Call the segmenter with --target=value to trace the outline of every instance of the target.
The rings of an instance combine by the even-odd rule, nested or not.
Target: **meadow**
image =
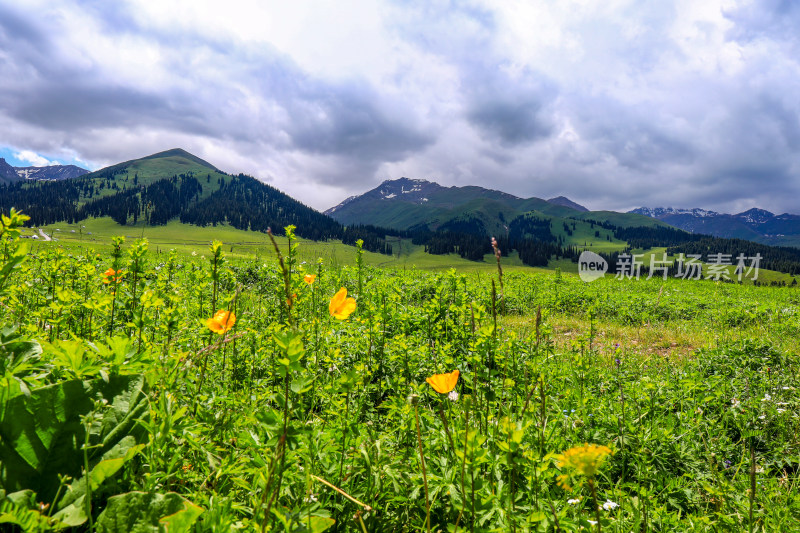
[[[221,227],[214,241],[181,242],[181,228],[163,227],[163,233],[112,238],[115,228],[96,221],[92,240],[62,224],[60,241],[38,242],[20,238],[22,218],[4,215],[0,237],[0,529],[15,531],[359,531],[800,531],[798,357],[800,314],[798,289],[667,279],[583,282],[572,273],[531,268],[470,264],[463,269],[414,268],[400,253],[395,260],[337,244],[327,256],[317,244],[256,234],[233,245]]]

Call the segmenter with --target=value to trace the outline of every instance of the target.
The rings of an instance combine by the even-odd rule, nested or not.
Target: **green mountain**
[[[369,228],[346,228],[331,218],[301,203],[272,187],[249,176],[227,174],[206,161],[180,149],[172,149],[145,157],[116,164],[73,179],[58,181],[18,181],[0,186],[0,211],[4,212],[15,206],[31,217],[30,224],[35,226],[64,221],[73,223],[89,217],[110,217],[120,225],[138,224],[161,225],[175,219],[200,226],[227,224],[239,229],[265,231],[271,227],[276,234],[282,234],[284,226],[295,225],[299,236],[316,240],[338,239],[351,244],[361,238],[367,251],[390,252],[383,235]]]
[[[607,229],[596,227],[596,223],[609,224],[618,227],[656,227],[667,225],[648,216],[607,211],[590,211],[566,198],[559,197],[548,200],[534,197],[525,199],[503,192],[475,186],[447,187],[425,180],[401,178],[385,181],[379,186],[359,196],[352,197],[324,212],[345,225],[365,224],[402,230],[449,231],[499,237],[509,235],[512,221],[522,216],[549,221],[553,236],[563,245],[588,246],[592,243],[607,248],[610,243],[616,249],[625,243],[613,237],[612,232]]]

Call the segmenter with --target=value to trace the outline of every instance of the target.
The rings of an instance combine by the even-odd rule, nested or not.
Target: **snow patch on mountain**
[[[642,207],[629,211],[629,213],[634,213],[656,218],[669,215],[691,215],[697,217],[701,217],[718,216],[720,213],[713,211],[697,208],[685,209],[687,208],[659,207],[654,208]]]

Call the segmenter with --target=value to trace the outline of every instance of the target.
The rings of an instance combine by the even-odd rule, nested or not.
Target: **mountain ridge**
[[[721,213],[699,208],[689,208],[659,207],[653,208],[641,207],[627,212],[647,216],[692,233],[702,233],[725,238],[739,238],[770,245],[792,246],[796,247],[800,246],[800,215],[785,213],[778,215],[766,210],[755,207],[736,214]]]
[[[380,185],[359,195],[350,197],[324,212],[345,225],[367,224],[400,230],[416,230],[437,231],[467,224],[474,230],[482,225],[485,235],[505,235],[508,231],[508,224],[515,218],[528,213],[535,213],[538,217],[571,218],[588,221],[605,222],[625,226],[637,225],[650,226],[654,224],[648,217],[600,211],[590,211],[585,207],[563,196],[555,197],[548,200],[536,197],[524,198],[505,192],[472,185],[466,186],[443,186],[430,180],[402,178],[383,181]]]
[[[13,183],[22,180],[54,180],[71,179],[89,173],[89,171],[75,165],[55,165],[41,166],[15,167],[9,164],[4,158],[0,158],[0,184],[6,183]]]

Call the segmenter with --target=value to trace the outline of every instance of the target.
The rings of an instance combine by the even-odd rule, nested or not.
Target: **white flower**
[[[587,520],[588,523],[593,526],[597,525],[598,522],[596,521],[591,520]]]
[[[192,254],[190,255],[195,256],[197,255],[196,251],[192,251]]]
[[[772,398],[770,394],[766,393],[762,401],[771,401]]]
[[[459,396],[459,394],[454,390],[453,390],[448,394],[448,398],[452,401],[454,402],[458,400]]]
[[[304,500],[306,503],[317,502],[318,500],[318,498],[312,493],[310,493],[309,496],[304,499]]]
[[[567,502],[568,504],[573,505],[577,504],[580,502],[580,498],[577,498],[573,499],[569,499]]]
[[[778,413],[782,413],[786,411],[785,409],[778,408],[777,411]]]
[[[618,507],[618,504],[610,500],[607,500],[602,506],[603,510],[609,511],[613,510]]]

